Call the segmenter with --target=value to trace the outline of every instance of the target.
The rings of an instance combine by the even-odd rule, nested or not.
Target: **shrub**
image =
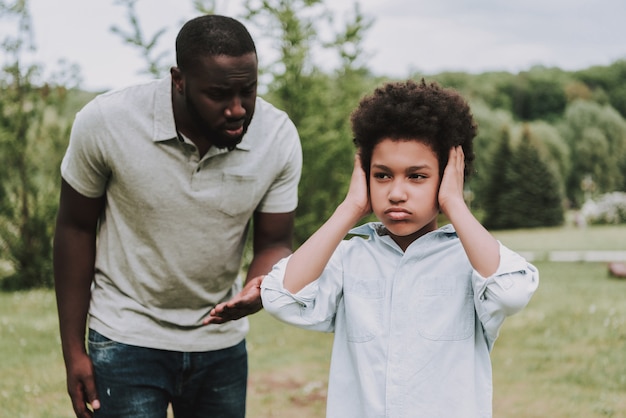
[[[582,206],[581,211],[582,214],[587,223],[592,224],[615,224],[626,223],[626,192],[613,192],[611,193],[603,194],[596,200],[589,200]]]

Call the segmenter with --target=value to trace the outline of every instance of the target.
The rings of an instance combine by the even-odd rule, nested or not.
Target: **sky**
[[[361,12],[373,20],[373,25],[366,33],[364,47],[367,54],[367,67],[376,74],[397,78],[407,77],[415,71],[430,74],[446,71],[482,72],[487,71],[507,71],[515,73],[540,65],[568,70],[584,69],[594,65],[608,65],[619,59],[626,59],[626,0],[358,0]],[[112,0],[29,0],[36,50],[34,60],[43,64],[46,71],[54,71],[60,58],[80,67],[82,79],[81,88],[94,91],[121,87],[151,78],[140,72],[145,66],[137,50],[125,45],[119,36],[110,31],[112,24],[128,29],[125,8]],[[168,28],[160,41],[160,49],[173,64],[175,35],[184,21],[195,16],[191,0],[138,0],[137,7],[144,34],[151,35],[161,28]],[[256,41],[260,64],[267,65],[276,54],[271,42],[262,36],[261,30],[246,24]],[[326,0],[338,26],[354,7],[356,0]],[[235,17],[241,16],[243,0],[217,0],[217,12]],[[318,58],[323,67],[326,58],[321,53]]]

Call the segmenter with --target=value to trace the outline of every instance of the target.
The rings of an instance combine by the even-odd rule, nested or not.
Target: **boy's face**
[[[383,139],[373,150],[370,168],[370,198],[373,212],[388,230],[395,242],[404,250],[417,238],[437,228],[438,202],[438,193],[440,180],[438,159],[433,150],[427,145],[416,140],[399,140]]]

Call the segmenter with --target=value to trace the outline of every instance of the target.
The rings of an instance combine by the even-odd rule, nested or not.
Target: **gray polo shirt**
[[[203,326],[201,322],[215,304],[231,298],[241,286],[237,279],[248,225],[253,212],[281,213],[295,210],[297,203],[297,189],[302,163],[301,147],[296,129],[286,114],[258,97],[251,125],[242,142],[231,152],[212,148],[202,159],[189,139],[179,140],[175,128],[171,102],[171,83],[169,78],[102,94],[86,105],[76,116],[68,149],[61,166],[62,177],[78,192],[89,197],[107,196],[105,210],[100,223],[89,323],[90,327],[113,340],[132,345],[179,351],[208,351],[232,346],[243,339],[248,329],[247,319],[216,325]]]

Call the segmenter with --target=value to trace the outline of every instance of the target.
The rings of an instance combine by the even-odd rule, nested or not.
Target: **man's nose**
[[[229,103],[226,109],[225,113],[228,118],[237,119],[245,117],[246,111],[242,102],[241,97],[235,96]]]

